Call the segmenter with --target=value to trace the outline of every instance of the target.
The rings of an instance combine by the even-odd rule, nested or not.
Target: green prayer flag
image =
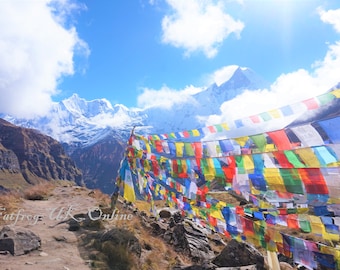
[[[306,167],[305,164],[300,161],[298,157],[294,152],[290,150],[286,150],[285,152],[284,150],[284,153],[288,160],[294,167],[295,168],[304,168]]]
[[[184,144],[185,154],[188,156],[195,156],[194,150],[191,143],[185,142]]]
[[[265,121],[268,121],[272,119],[271,115],[267,112],[262,112],[264,113],[260,113],[260,117]]]
[[[310,222],[305,218],[300,215],[298,217],[299,226],[302,231],[306,233],[310,233],[312,231],[311,228]]]
[[[330,93],[326,93],[322,95],[321,95],[317,97],[316,97],[318,101],[321,104],[319,105],[324,105],[329,103],[336,97]]]
[[[236,166],[237,164],[238,172],[241,174],[245,174],[246,172],[245,168],[244,167],[243,157],[240,154],[239,156],[235,156]]]
[[[265,136],[263,135],[265,134],[257,134],[259,135],[254,135],[250,136],[251,139],[259,150],[262,152],[264,151],[267,143],[267,140]]]
[[[285,187],[288,192],[295,194],[304,194],[302,183],[300,176],[297,169],[291,168],[293,169],[285,169],[281,168],[280,170],[279,168],[280,174],[284,182]]]

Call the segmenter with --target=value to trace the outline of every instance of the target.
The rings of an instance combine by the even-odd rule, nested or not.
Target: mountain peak
[[[83,98],[79,97],[79,95],[75,93],[72,96],[60,102],[62,104],[63,104],[68,111],[77,115],[83,115],[87,117],[90,117],[96,115],[100,113],[112,111],[113,109],[112,105],[111,104],[108,100],[104,98],[100,99],[96,99],[88,101]]]
[[[219,88],[228,89],[246,89],[244,88],[252,89],[265,88],[269,87],[269,83],[267,82],[253,71],[249,68],[245,67],[233,66],[231,66],[230,71],[233,71],[228,77],[225,81],[225,82],[219,85]]]
[[[224,83],[232,78],[237,70],[241,68],[240,66],[236,65],[230,65],[224,67],[215,73],[215,84],[218,86],[222,85]]]

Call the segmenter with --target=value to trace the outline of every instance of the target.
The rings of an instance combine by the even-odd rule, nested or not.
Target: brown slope
[[[16,126],[0,118],[0,186],[7,188],[23,188],[28,185],[40,183],[44,181],[59,180],[67,180],[82,184],[82,173],[75,165],[73,161],[67,155],[59,142],[48,136],[42,134],[35,130]]]
[[[79,148],[74,151],[70,155],[78,167],[82,170],[84,182],[88,188],[95,189],[97,188],[107,194],[111,194],[113,191],[115,181],[120,164],[120,162],[123,157],[126,146],[126,142],[116,139],[112,136],[108,136],[95,144],[84,148]]]

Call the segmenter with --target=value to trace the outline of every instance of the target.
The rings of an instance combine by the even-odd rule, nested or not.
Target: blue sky
[[[340,81],[340,37],[340,4],[338,0],[173,0],[83,0],[26,0],[0,0],[0,95],[0,111],[26,117],[47,113],[50,103],[70,97],[74,93],[87,100],[105,98],[113,104],[119,103],[131,107],[147,107],[158,101],[167,100],[203,89],[213,82],[219,83],[229,76],[227,66],[236,65],[250,68],[272,84],[271,89],[261,89],[262,99],[274,106],[281,106],[285,95],[288,103],[322,93]],[[242,102],[247,105],[247,96],[242,96]]]

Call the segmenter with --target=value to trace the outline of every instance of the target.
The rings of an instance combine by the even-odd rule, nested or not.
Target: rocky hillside
[[[115,180],[126,146],[126,142],[118,139],[113,136],[108,136],[94,144],[83,148],[77,148],[70,152],[70,156],[78,167],[82,170],[84,182],[85,182],[87,187],[92,189],[99,188],[104,192],[110,195],[113,191]],[[65,149],[67,150],[69,146],[65,145]]]
[[[52,138],[32,129],[18,127],[4,120],[0,119],[0,186],[4,189],[21,189],[33,184],[44,182],[44,181],[63,180],[73,181],[79,185],[83,185],[82,174],[70,157],[66,155],[65,151],[60,143]]]
[[[184,217],[176,210],[158,204],[158,218],[149,215],[147,210],[150,206],[148,202],[137,201],[135,205],[125,203],[119,199],[115,209],[111,210],[109,197],[97,190],[90,190],[83,187],[62,184],[53,188],[49,187],[49,195],[42,200],[20,199],[13,207],[1,210],[0,223],[0,269],[52,270],[61,269],[82,270],[86,269],[109,270],[183,270],[266,269],[264,256],[258,251],[244,243],[240,243],[218,234],[209,234],[203,227]],[[9,220],[5,218],[6,214],[19,215],[24,218]],[[9,197],[5,198],[0,193],[0,201],[10,201]],[[47,190],[42,185],[40,191]],[[36,196],[40,190],[35,190]]]

